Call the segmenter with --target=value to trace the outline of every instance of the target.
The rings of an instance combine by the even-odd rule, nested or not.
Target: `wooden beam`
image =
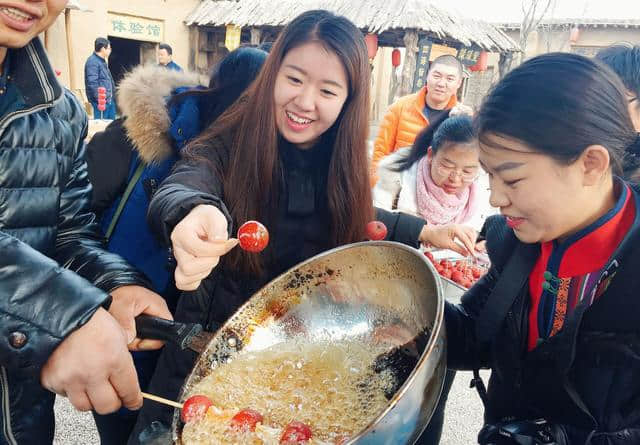
[[[196,72],[200,72],[199,60],[200,58],[200,44],[201,32],[200,30],[196,28],[195,41],[195,61],[194,59],[195,68]]]
[[[77,88],[74,53],[72,43],[73,39],[72,38],[71,15],[71,9],[65,9],[65,28],[67,51],[68,55],[69,73],[70,89],[75,92]]]
[[[250,29],[250,43],[253,45],[259,45],[261,42],[262,29],[253,27],[251,28]]]
[[[194,71],[197,69],[196,63],[197,57],[197,52],[199,51],[197,37],[198,32],[199,34],[199,29],[193,26],[189,26],[189,53],[188,64],[189,70]]]

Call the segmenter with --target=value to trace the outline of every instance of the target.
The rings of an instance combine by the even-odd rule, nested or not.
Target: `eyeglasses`
[[[450,178],[459,176],[463,183],[471,183],[475,181],[479,174],[479,172],[477,169],[472,172],[459,169],[455,167],[451,167],[443,165],[437,161],[435,166],[437,171],[439,175],[444,176]]]

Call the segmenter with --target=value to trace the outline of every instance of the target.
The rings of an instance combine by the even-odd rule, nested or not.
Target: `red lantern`
[[[106,109],[106,88],[101,86],[102,87],[98,87],[97,92],[98,90],[98,100],[97,109],[103,113]]]
[[[580,29],[577,27],[573,27],[570,32],[569,40],[571,44],[575,44],[579,38],[580,34]]]
[[[375,34],[367,34],[365,37],[365,41],[367,48],[368,55],[369,59],[371,59],[375,58],[377,52],[378,46],[378,36]]]
[[[472,71],[481,71],[483,72],[487,70],[488,64],[488,52],[484,51],[483,50],[480,54],[478,59],[475,65],[471,66],[469,69]]]
[[[399,49],[397,48],[395,48],[392,52],[392,66],[394,67],[398,67],[401,63],[401,53]]]

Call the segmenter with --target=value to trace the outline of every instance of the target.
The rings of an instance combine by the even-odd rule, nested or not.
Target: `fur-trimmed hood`
[[[180,72],[153,65],[138,66],[125,76],[118,87],[117,100],[125,119],[124,124],[127,134],[133,145],[138,151],[140,158],[147,163],[158,162],[170,155],[174,151],[169,132],[171,121],[166,105],[167,98],[173,90],[179,87],[195,87],[201,85],[198,74],[190,72]]]

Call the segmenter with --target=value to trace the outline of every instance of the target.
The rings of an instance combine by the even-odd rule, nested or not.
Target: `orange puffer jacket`
[[[421,90],[413,94],[402,97],[392,104],[379,127],[378,134],[375,140],[371,166],[371,186],[373,187],[377,181],[377,167],[380,159],[395,151],[399,148],[411,146],[419,132],[430,123],[424,114],[427,87],[425,85]],[[455,94],[447,105],[447,109],[453,108],[458,103]]]

